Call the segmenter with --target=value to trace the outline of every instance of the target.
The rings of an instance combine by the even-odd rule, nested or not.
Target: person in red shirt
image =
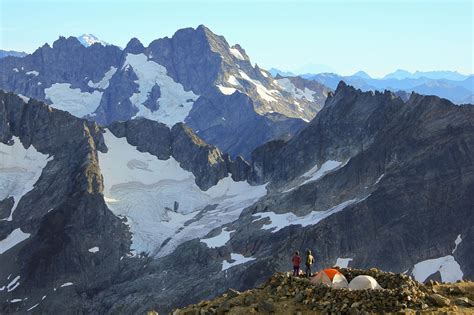
[[[301,259],[300,254],[299,256],[299,251],[296,251],[292,259],[293,267],[293,276],[298,276],[299,274]]]

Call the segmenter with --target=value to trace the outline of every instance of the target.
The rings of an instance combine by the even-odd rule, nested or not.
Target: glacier
[[[11,221],[14,212],[21,198],[27,193],[33,189],[35,184],[40,177],[43,170],[47,163],[53,158],[39,152],[31,145],[26,150],[18,137],[12,137],[13,145],[0,144],[0,200],[10,197],[14,197],[14,204],[9,217],[3,220]]]
[[[132,250],[136,253],[146,252],[154,256],[159,257],[169,254],[180,244],[189,240],[203,238],[212,230],[235,220],[239,217],[242,211],[266,194],[266,185],[252,186],[246,182],[236,182],[229,176],[222,179],[214,186],[206,191],[202,191],[195,182],[195,178],[192,173],[181,168],[178,162],[172,157],[167,160],[160,160],[156,157],[148,153],[138,151],[123,138],[117,138],[108,130],[104,135],[105,142],[109,150],[105,153],[99,153],[99,163],[104,179],[104,198],[108,206],[115,215],[125,217],[132,233]]]

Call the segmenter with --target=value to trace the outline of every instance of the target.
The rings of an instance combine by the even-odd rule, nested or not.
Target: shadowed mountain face
[[[137,39],[132,39],[123,50],[113,45],[89,44],[98,40],[88,36],[60,38],[51,47],[47,44],[24,58],[5,58],[0,61],[0,89],[44,101],[53,107],[67,111],[77,117],[84,117],[104,125],[137,117],[143,117],[163,123],[170,127],[179,122],[184,122],[205,140],[233,156],[242,155],[248,157],[254,148],[270,140],[281,138],[286,139],[305,126],[321,108],[330,90],[322,85],[313,83],[305,87],[301,81],[296,84],[287,80],[274,80],[268,71],[252,65],[244,49],[238,45],[230,46],[224,37],[216,35],[203,25],[195,29],[189,28],[177,31],[173,36],[155,40],[147,48]],[[251,129],[254,137],[241,137]]]
[[[106,128],[32,100],[27,103],[13,94],[0,93],[0,149],[3,164],[0,209],[0,313],[23,312],[35,305],[38,312],[59,313],[82,311],[88,313],[142,313],[152,308],[164,312],[173,308],[213,297],[229,288],[244,289],[260,284],[276,271],[288,270],[292,251],[310,248],[315,253],[316,269],[336,264],[362,268],[377,267],[389,271],[406,272],[421,282],[436,274],[445,282],[474,276],[473,246],[474,134],[474,111],[472,106],[457,106],[441,98],[412,94],[404,101],[393,93],[363,92],[341,82],[334,93],[329,94],[325,106],[307,126],[288,140],[271,141],[253,151],[249,163],[240,158],[234,160],[203,140],[182,122],[172,126],[143,118],[113,123]],[[144,48],[136,41],[125,49],[136,52]],[[302,92],[305,82],[291,81]],[[243,93],[234,93],[230,98],[243,97]],[[194,85],[191,75],[185,84]]]

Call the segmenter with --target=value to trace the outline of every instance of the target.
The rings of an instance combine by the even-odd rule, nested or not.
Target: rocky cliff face
[[[213,33],[203,25],[195,29],[189,28],[177,31],[172,37],[155,40],[147,48],[136,38],[132,39],[123,50],[115,46],[96,44],[85,48],[76,37],[59,38],[51,47],[47,44],[24,58],[5,58],[0,61],[0,88],[28,97],[44,101],[53,107],[67,111],[80,118],[84,117],[104,125],[137,117],[144,117],[164,123],[170,127],[179,122],[184,122],[205,140],[233,156],[242,155],[248,157],[254,148],[272,139],[284,138],[297,132],[320,110],[329,90],[315,82],[297,83],[298,88],[286,79],[275,80],[264,70],[253,66],[243,48],[237,45],[231,47],[224,38]],[[240,137],[236,135],[251,129],[255,137]]]
[[[67,113],[52,109],[46,105],[32,100],[26,104],[17,96],[1,92],[0,97],[0,118],[2,165],[2,193],[8,194],[15,191],[15,184],[9,188],[8,173],[16,174],[16,185],[23,185],[23,177],[29,175],[30,170],[26,167],[20,169],[8,166],[10,147],[19,146],[29,151],[25,155],[15,154],[14,159],[18,160],[25,158],[31,165],[35,163],[33,151],[49,157],[32,189],[14,197],[15,207],[6,212],[11,218],[0,221],[1,264],[0,279],[10,284],[16,279],[10,287],[2,287],[2,312],[18,311],[17,306],[4,301],[11,300],[12,291],[17,296],[28,296],[34,300],[40,300],[42,295],[49,295],[53,293],[53,289],[67,282],[73,282],[82,292],[104,288],[119,270],[121,256],[127,252],[130,245],[128,230],[122,222],[108,210],[102,196],[102,177],[97,162],[97,149],[105,150],[100,130],[95,123],[80,120]],[[87,250],[94,247],[101,248],[102,252],[94,255]],[[51,312],[57,307],[52,303]],[[1,201],[5,204],[11,197]],[[70,302],[77,307],[75,299]],[[72,294],[76,299],[78,294]]]

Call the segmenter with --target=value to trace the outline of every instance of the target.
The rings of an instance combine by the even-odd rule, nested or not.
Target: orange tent
[[[348,286],[348,282],[344,275],[337,270],[336,269],[328,268],[330,269],[325,269],[318,272],[315,276],[311,278],[310,283],[315,284],[321,284],[326,285],[333,288],[347,288]]]

